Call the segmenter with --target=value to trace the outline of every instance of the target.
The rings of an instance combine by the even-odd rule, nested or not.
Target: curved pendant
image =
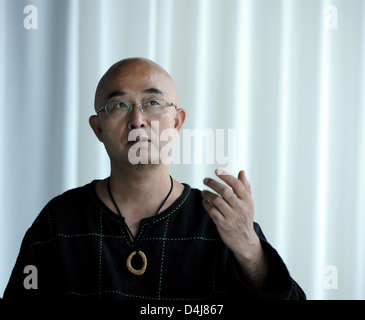
[[[133,274],[138,276],[143,275],[147,267],[147,259],[144,253],[140,250],[139,249],[138,253],[140,257],[141,257],[143,261],[143,265],[141,269],[137,270],[132,267],[131,263],[132,259],[137,253],[136,251],[132,252],[128,257],[126,263],[126,265],[129,271]]]

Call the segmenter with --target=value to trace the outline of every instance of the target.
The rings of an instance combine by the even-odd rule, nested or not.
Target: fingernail
[[[218,175],[220,175],[224,172],[220,169],[216,169],[216,174]]]

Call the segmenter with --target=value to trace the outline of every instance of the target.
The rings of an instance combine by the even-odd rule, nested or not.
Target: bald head
[[[95,93],[95,110],[109,102],[112,99],[117,99],[119,96],[132,102],[139,100],[138,102],[142,101],[149,94],[156,94],[165,100],[177,104],[177,92],[172,78],[163,68],[153,61],[143,58],[130,58],[119,61],[110,67],[100,80]]]

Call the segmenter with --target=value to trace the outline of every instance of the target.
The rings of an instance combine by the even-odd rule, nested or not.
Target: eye
[[[115,104],[114,107],[115,109],[119,109],[128,108],[128,105],[124,102],[119,102]]]
[[[120,101],[122,102],[113,102],[108,105],[107,106],[107,113],[111,115],[115,114],[119,114],[121,112],[125,112],[123,111],[128,110],[128,103],[126,102]]]
[[[155,100],[151,100],[147,102],[147,106],[150,106],[155,107],[160,105],[161,104],[157,101]]]

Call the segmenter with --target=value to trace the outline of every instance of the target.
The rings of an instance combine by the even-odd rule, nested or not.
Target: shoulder
[[[184,184],[185,188],[180,199],[181,203],[183,204],[183,208],[187,209],[190,211],[196,211],[201,212],[205,211],[202,205],[202,200],[203,200],[201,192],[201,190],[194,188],[187,184]]]
[[[172,223],[170,224],[171,232],[176,235],[187,238],[192,237],[200,237],[216,239],[218,238],[217,230],[212,220],[202,204],[202,199],[201,190],[193,188],[184,183],[185,189],[183,193],[176,203],[176,215],[172,215]]]
[[[96,206],[97,201],[92,194],[96,180],[81,187],[71,189],[55,197],[48,202],[33,223],[31,228],[38,230],[47,226],[51,231],[51,232],[59,228],[64,229],[62,226],[66,228],[72,227],[80,224],[80,222],[90,218],[90,213],[94,211]]]
[[[82,206],[83,207],[92,200],[92,188],[95,186],[96,180],[83,186],[71,189],[55,197],[49,201],[48,206],[53,210],[67,210],[73,208]]]

